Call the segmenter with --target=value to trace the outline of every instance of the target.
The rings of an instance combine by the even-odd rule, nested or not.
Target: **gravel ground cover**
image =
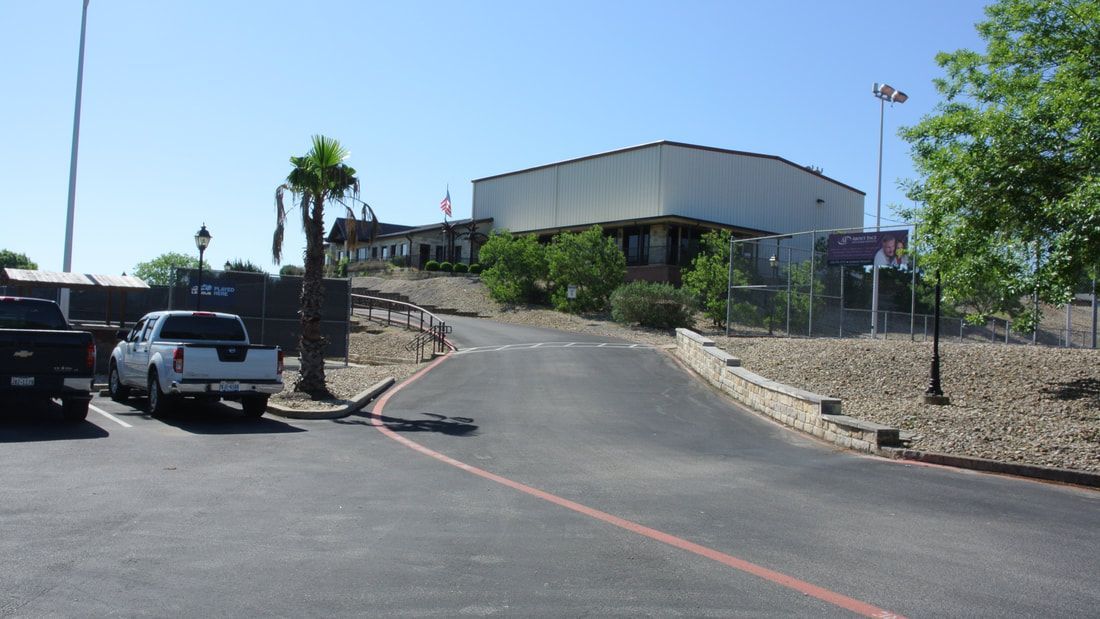
[[[1022,463],[1100,472],[1100,351],[997,344],[945,342],[941,344],[943,390],[953,401],[943,407],[924,405],[920,398],[927,386],[932,344],[905,340],[748,338],[726,338],[699,316],[695,326],[697,331],[718,340],[719,346],[741,359],[746,367],[762,376],[824,395],[842,398],[844,414],[900,428],[916,434],[914,449]],[[572,316],[544,308],[504,307],[490,299],[482,283],[467,277],[443,277],[424,280],[360,278],[367,287],[406,294],[415,302],[475,312],[499,321],[623,339],[659,346],[676,343],[671,332],[618,325],[604,316]]]
[[[849,340],[717,337],[719,347],[742,359],[743,366],[768,378],[843,400],[843,413],[917,433],[914,449],[1014,462],[1100,472],[1100,351],[1011,345],[941,343],[941,371],[943,391],[952,399],[949,406],[925,405],[920,398],[928,384],[932,344],[905,340]]]
[[[378,326],[371,323],[364,323],[359,330],[353,331],[349,356],[353,365],[344,368],[341,362],[333,366],[326,366],[326,378],[329,389],[335,397],[331,399],[313,400],[306,394],[293,392],[292,387],[298,376],[298,372],[289,369],[284,373],[285,391],[271,398],[272,403],[296,409],[333,409],[348,404],[351,398],[378,382],[391,376],[400,382],[423,367],[427,362],[415,363],[414,355],[404,350],[405,344],[414,337],[413,333],[399,328]]]

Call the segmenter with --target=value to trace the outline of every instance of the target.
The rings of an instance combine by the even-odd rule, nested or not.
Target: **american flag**
[[[451,201],[449,194],[449,187],[445,197],[440,203],[440,208],[443,213],[447,216],[452,216]]]

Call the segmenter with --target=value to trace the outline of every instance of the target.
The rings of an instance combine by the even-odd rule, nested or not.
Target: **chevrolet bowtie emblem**
[[[16,351],[13,356],[17,358],[25,359],[34,355],[33,351],[25,350]]]

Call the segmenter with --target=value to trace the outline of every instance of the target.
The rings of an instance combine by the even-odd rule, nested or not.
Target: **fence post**
[[[927,339],[928,323],[928,315],[924,313],[924,323],[923,336],[922,341],[926,341]]]
[[[791,311],[791,279],[792,257],[792,248],[788,246],[787,267],[787,277],[786,300],[786,337],[791,337],[790,325]]]
[[[735,240],[731,236],[729,251],[730,253],[729,260],[727,284],[726,315],[726,336],[729,337],[730,333],[731,304],[732,290],[732,284]]]
[[[885,311],[883,314],[883,340],[888,339],[888,316],[889,312]]]
[[[1005,322],[1005,339],[1004,337],[1005,344],[1009,344],[1009,336],[1011,321],[1006,319]]]
[[[816,230],[814,230],[811,237],[810,257],[809,298],[808,327],[807,332],[807,336],[813,338],[812,325],[813,327],[813,301],[814,285],[816,269],[816,252],[815,248],[816,242]]]
[[[846,275],[845,268],[842,264],[840,271],[840,316],[839,337],[843,338],[844,314],[844,291]]]
[[[963,340],[963,333],[965,320],[961,318],[959,320],[959,341],[962,342]]]
[[[910,267],[912,271],[911,276],[911,300],[910,323],[910,331],[911,341],[915,341],[915,312],[916,290],[916,257],[914,254],[910,260]]]
[[[266,335],[266,306],[267,288],[270,280],[269,276],[264,275],[263,279],[261,309],[261,323],[260,344],[266,344],[265,333]],[[350,289],[349,291],[349,308],[350,306]]]

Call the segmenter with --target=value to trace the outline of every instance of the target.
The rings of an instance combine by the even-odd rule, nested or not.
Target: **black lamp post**
[[[196,301],[196,311],[201,310],[202,279],[203,273],[203,254],[213,238],[206,228],[204,223],[201,228],[194,237],[196,246],[199,250],[200,258],[198,276],[198,285]]]
[[[231,262],[227,260],[224,265],[223,268],[224,271],[232,271],[232,264]]]
[[[934,314],[933,351],[929,385],[923,397],[924,403],[936,405],[945,405],[950,403],[950,398],[944,395],[941,386],[939,344],[941,293],[941,283],[938,269],[936,275]]]

